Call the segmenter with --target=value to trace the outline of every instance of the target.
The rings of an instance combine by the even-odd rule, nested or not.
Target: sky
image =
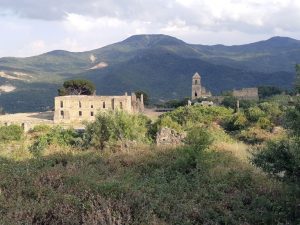
[[[267,39],[273,36],[287,36],[300,40],[300,0],[0,0],[0,57],[8,56],[27,57],[58,49],[73,51],[84,51],[99,48],[125,39],[132,35],[139,34],[167,34],[178,38],[188,43],[199,44],[219,44],[232,45],[249,43]]]

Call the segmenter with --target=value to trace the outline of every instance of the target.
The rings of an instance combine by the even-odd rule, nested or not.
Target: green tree
[[[259,88],[258,86],[258,91],[259,97],[260,99],[268,97],[275,95],[281,94],[284,91],[279,88],[274,86],[260,86]]]
[[[150,98],[149,100],[149,96],[146,92],[139,90],[135,92],[137,98],[139,98],[141,97],[142,94],[143,96],[144,105],[148,106],[149,104]]]
[[[70,95],[93,95],[95,92],[95,86],[92,82],[87,80],[78,79],[76,80],[69,80],[64,82],[62,87],[58,89],[58,94],[59,96]]]
[[[235,97],[231,96],[228,96],[224,97],[224,98],[221,104],[226,107],[230,107],[229,108],[235,109],[237,105],[237,100],[239,100]]]

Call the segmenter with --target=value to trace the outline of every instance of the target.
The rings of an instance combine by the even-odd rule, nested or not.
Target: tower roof
[[[198,73],[197,71],[193,76],[193,78],[201,78],[199,74]]]

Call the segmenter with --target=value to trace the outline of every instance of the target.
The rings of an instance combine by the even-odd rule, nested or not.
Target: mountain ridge
[[[133,35],[122,41],[89,51],[81,52],[71,52],[63,50],[56,50],[35,56],[23,58],[5,57],[0,59],[0,71],[11,76],[0,77],[0,85],[12,85],[17,88],[11,93],[1,93],[0,98],[0,104],[9,112],[28,111],[30,107],[35,111],[48,109],[53,107],[53,97],[57,94],[56,90],[64,80],[78,78],[89,79],[96,83],[97,93],[104,95],[117,94],[127,91],[133,91],[140,89],[147,91],[154,101],[161,99],[182,98],[190,95],[191,76],[198,71],[203,77],[203,85],[217,94],[224,90],[262,85],[274,85],[284,88],[290,88],[294,78],[294,65],[300,61],[300,40],[284,37],[273,37],[267,40],[243,45],[226,46],[222,45],[201,45],[189,44],[177,38],[161,34],[151,35]],[[32,77],[29,81],[23,82],[5,78],[15,76],[16,71],[23,72]],[[33,100],[21,96],[30,96],[30,92],[36,93],[43,90],[42,99],[37,96],[32,97],[40,104],[34,104]],[[13,108],[6,98],[18,103]],[[27,102],[31,107],[26,106]]]

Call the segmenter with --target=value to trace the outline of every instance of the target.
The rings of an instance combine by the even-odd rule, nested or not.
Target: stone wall
[[[55,97],[55,104],[54,123],[67,123],[85,121],[91,121],[95,119],[95,115],[100,111],[111,110],[123,110],[130,113],[139,112],[143,110],[144,106],[142,97],[141,95],[141,99],[136,98],[134,92],[130,97],[126,94],[122,96],[89,96],[79,95],[61,96]]]
[[[259,99],[258,92],[258,88],[244,88],[240,90],[233,90],[233,96],[239,98],[237,99],[252,100],[257,100]]]
[[[159,130],[156,136],[156,142],[157,146],[166,146],[164,147],[173,146],[177,146],[182,144],[184,139],[186,136],[186,134],[184,133],[180,133],[170,128],[164,127]]]

